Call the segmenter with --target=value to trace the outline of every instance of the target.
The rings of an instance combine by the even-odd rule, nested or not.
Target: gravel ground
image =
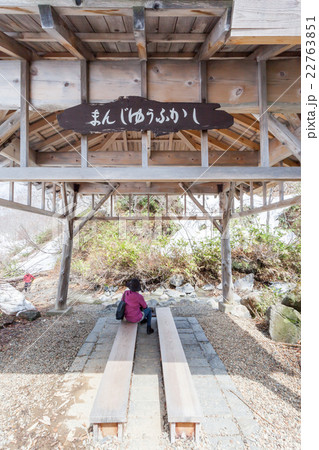
[[[76,305],[71,316],[53,317],[43,317],[32,323],[21,322],[0,331],[0,401],[2,406],[0,412],[0,448],[11,449],[38,449],[93,448],[90,435],[84,429],[82,437],[72,442],[67,441],[67,435],[62,441],[55,424],[60,421],[66,406],[71,401],[63,387],[63,376],[71,365],[76,354],[101,313],[105,314],[105,308],[101,305],[90,305]],[[252,320],[239,319],[213,310],[209,307],[198,304],[191,305],[182,303],[172,309],[173,315],[195,316],[203,328],[208,338],[222,360],[242,395],[242,400],[253,410],[262,430],[260,442],[261,449],[300,449],[300,353],[298,349],[273,343],[259,324]],[[165,446],[162,448],[194,448],[191,442],[177,442],[176,446]],[[110,443],[103,448],[121,448]]]
[[[300,384],[300,349],[275,343],[269,338],[264,326],[253,320],[240,319],[217,311],[213,311],[206,307],[198,308],[184,306],[180,308],[173,308],[173,315],[190,316],[192,312],[203,328],[207,337],[223,362],[233,380],[242,394],[242,399],[252,410],[261,427],[260,446],[265,449],[301,449],[300,430],[301,423]]]

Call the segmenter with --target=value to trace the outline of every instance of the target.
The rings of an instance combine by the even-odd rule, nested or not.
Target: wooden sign
[[[189,103],[173,102],[163,103],[136,96],[131,96],[127,97],[121,97],[117,100],[109,103],[101,104],[94,104],[84,103],[68,109],[61,113],[57,116],[59,124],[63,129],[73,130],[82,134],[101,133],[125,131],[146,131],[151,130],[157,135],[165,134],[187,129],[193,130],[224,129],[230,127],[233,123],[233,117],[225,111],[217,110],[221,105],[217,103]]]

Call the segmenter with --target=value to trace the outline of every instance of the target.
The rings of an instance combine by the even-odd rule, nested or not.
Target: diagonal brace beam
[[[180,186],[184,191],[191,199],[196,206],[206,215],[207,215],[208,220],[210,220],[213,225],[217,228],[220,233],[222,233],[222,228],[219,222],[215,219],[213,219],[209,213],[203,205],[201,205],[190,190],[188,186],[184,183],[179,183]]]
[[[73,232],[73,236],[75,236],[83,227],[96,213],[101,207],[108,199],[117,188],[118,188],[119,184],[115,184],[117,185],[110,186],[110,188],[109,192],[105,195],[103,197],[97,205],[91,210],[74,230]]]

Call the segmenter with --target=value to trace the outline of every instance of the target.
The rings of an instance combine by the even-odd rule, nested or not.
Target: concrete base
[[[237,307],[237,304],[233,304],[221,302],[219,302],[219,311],[226,313],[231,313],[236,305]]]
[[[61,310],[54,309],[50,310],[45,313],[46,316],[53,316],[68,315],[72,312],[73,308],[74,307],[70,306],[65,309]]]

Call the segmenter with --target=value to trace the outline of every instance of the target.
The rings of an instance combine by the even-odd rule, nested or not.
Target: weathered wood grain
[[[257,65],[255,61],[229,60],[225,61],[217,60],[207,62],[207,101],[221,104],[221,108],[227,112],[258,113],[257,78]],[[76,61],[33,61],[30,66],[31,78],[31,104],[44,111],[64,110],[80,103],[80,63]],[[171,61],[151,60],[148,64],[148,98],[159,101],[173,101],[198,102],[199,78],[198,64],[192,61]],[[90,63],[89,85],[90,89],[90,101],[100,103],[112,101],[120,96],[141,95],[141,79],[140,64],[138,60],[129,63],[125,61],[95,61]],[[269,110],[273,112],[279,111],[300,112],[300,62],[296,60],[272,60],[267,62],[267,81],[268,105],[275,102]],[[0,109],[19,109],[19,96],[9,83],[19,88],[20,75],[17,61],[0,61],[0,71],[4,78],[0,77]]]

